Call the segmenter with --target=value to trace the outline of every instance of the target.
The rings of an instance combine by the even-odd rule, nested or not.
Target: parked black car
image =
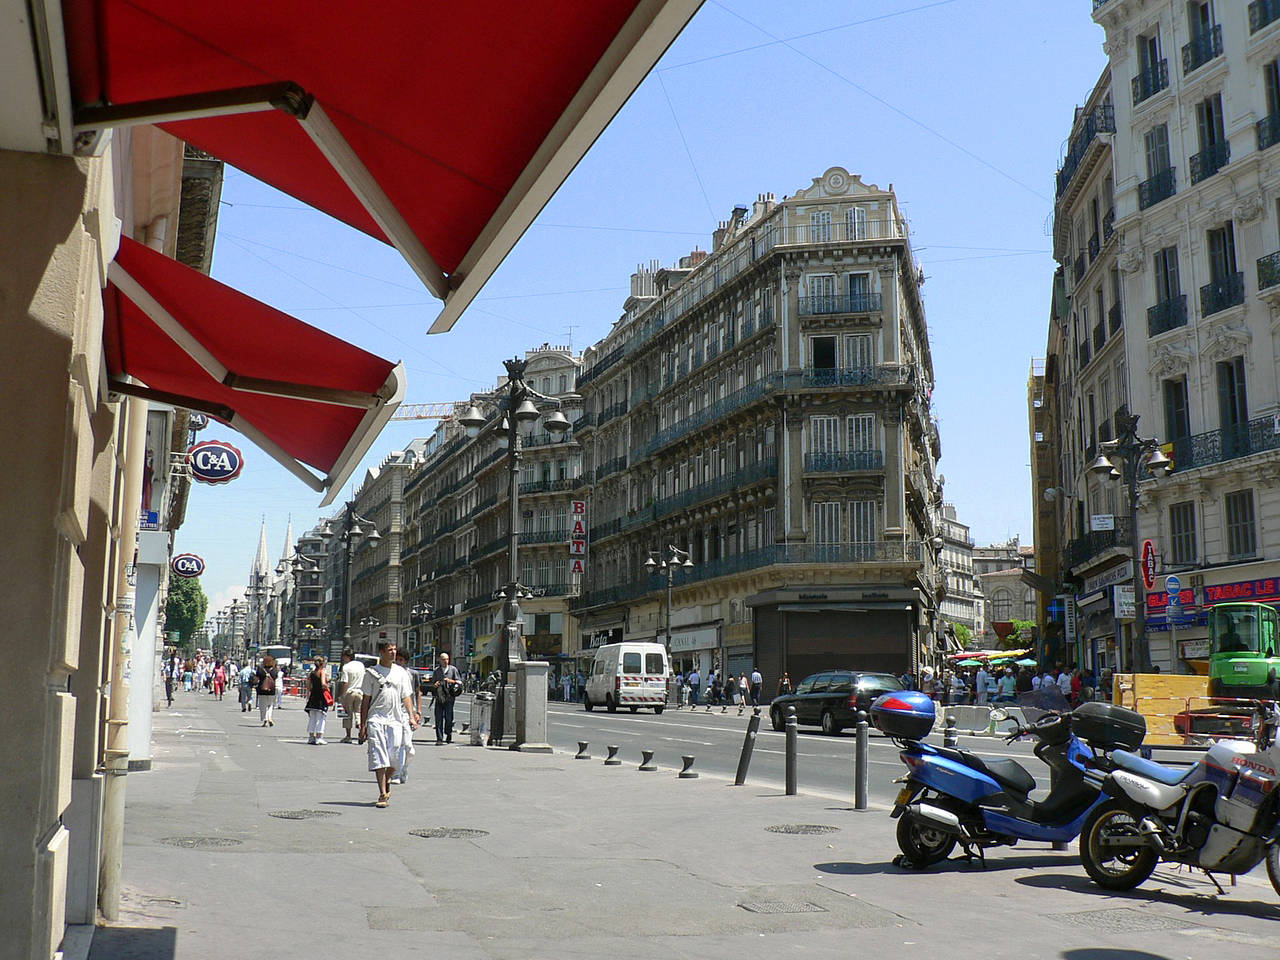
[[[857,710],[870,710],[870,705],[880,694],[904,689],[902,682],[892,674],[845,670],[832,670],[811,675],[800,682],[792,693],[777,697],[770,703],[770,719],[774,730],[784,731],[787,715],[787,707],[794,704],[799,725],[820,725],[824,733],[834,735],[844,728],[855,724]]]

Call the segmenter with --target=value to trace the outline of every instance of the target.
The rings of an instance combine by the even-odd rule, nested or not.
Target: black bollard
[[[608,754],[604,761],[604,765],[621,765],[622,761],[616,757],[620,747],[616,745],[607,745]]]
[[[645,772],[650,772],[657,771],[658,768],[651,762],[655,751],[651,750],[642,749],[642,761],[638,769]]]
[[[734,785],[739,786],[744,785],[758,732],[761,720],[759,707],[754,707],[745,736],[735,778]]]
[[[578,751],[574,759],[581,760],[587,760],[592,759],[587,752],[589,741],[578,741]]]
[[[956,718],[948,711],[944,721],[944,747],[955,749],[958,745],[958,736]]]
[[[785,760],[786,796],[792,796],[797,795],[797,768],[798,726],[795,705],[787,706]]]
[[[869,726],[866,712],[860,709],[856,715],[855,774],[855,810],[864,810],[868,809],[869,777]]]
[[[686,779],[695,779],[699,777],[698,773],[692,771],[691,768],[696,758],[689,755],[683,755],[681,758],[683,766],[677,778]]]

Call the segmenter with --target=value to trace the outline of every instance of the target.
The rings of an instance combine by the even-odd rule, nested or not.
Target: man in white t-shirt
[[[986,669],[985,665],[980,665],[974,677],[974,703],[980,705],[985,705],[988,700],[988,684],[991,678]]]
[[[378,646],[379,662],[366,668],[362,682],[360,740],[368,744],[369,770],[375,773],[379,789],[379,798],[375,806],[383,809],[388,806],[392,779],[396,773],[398,762],[406,750],[406,740],[419,725],[412,701],[413,691],[412,680],[407,670],[395,663],[396,645],[393,641],[381,641]]]
[[[353,740],[352,731],[354,724],[358,733],[359,726],[355,719],[359,711],[362,699],[362,684],[365,665],[355,658],[353,649],[349,646],[344,648],[341,655],[342,663],[337,696],[345,712],[343,722],[345,735],[341,742],[350,744]]]

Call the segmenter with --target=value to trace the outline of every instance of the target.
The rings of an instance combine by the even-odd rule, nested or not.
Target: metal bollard
[[[578,751],[574,758],[578,760],[587,760],[592,759],[587,752],[589,741],[578,741]]]
[[[607,745],[608,754],[604,761],[604,765],[621,765],[622,761],[616,757],[620,747],[616,745]]]
[[[642,749],[642,761],[638,769],[645,772],[650,772],[657,771],[658,768],[651,762],[655,751]]]
[[[797,795],[797,766],[798,726],[795,706],[791,705],[787,707],[786,732],[785,763],[786,795],[791,796]]]
[[[944,725],[944,747],[949,748],[956,748],[958,745],[958,737],[956,720],[954,716],[948,712],[945,718]]]
[[[855,774],[855,810],[868,810],[869,776],[869,725],[866,711],[859,710],[856,715]]]
[[[739,786],[744,785],[761,721],[760,708],[755,706],[745,735],[735,778],[734,785]]]
[[[681,759],[683,766],[677,778],[686,779],[695,779],[699,777],[698,773],[692,771],[691,768],[696,758],[689,755],[682,755]]]

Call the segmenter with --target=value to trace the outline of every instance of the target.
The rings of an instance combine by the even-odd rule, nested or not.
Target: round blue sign
[[[240,450],[225,441],[210,440],[195,444],[188,450],[188,460],[192,477],[196,481],[209,484],[228,483],[239,475],[243,468],[244,460]]]
[[[185,578],[193,578],[198,577],[205,571],[205,564],[202,558],[194,554],[185,553],[174,556],[171,562],[171,567],[175,575]]]

